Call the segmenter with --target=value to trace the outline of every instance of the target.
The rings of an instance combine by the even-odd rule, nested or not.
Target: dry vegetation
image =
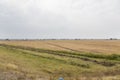
[[[100,53],[109,54],[120,54],[120,40],[43,40],[39,41],[1,41],[0,43],[10,44],[11,45],[22,46],[31,47],[44,49],[57,50],[62,50],[71,51],[86,52]]]
[[[58,80],[58,78],[62,76],[63,77],[67,80],[120,80],[120,41],[118,40],[43,40],[41,41],[0,41],[0,80]]]

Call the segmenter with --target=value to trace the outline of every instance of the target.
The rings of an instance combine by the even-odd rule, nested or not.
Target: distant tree
[[[118,40],[115,38],[110,38],[110,40]]]
[[[11,41],[9,39],[5,39],[7,41]]]

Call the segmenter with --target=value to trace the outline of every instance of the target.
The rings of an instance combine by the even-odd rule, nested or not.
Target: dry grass
[[[0,80],[9,80],[7,79],[16,80],[58,80],[58,77],[62,77],[61,76],[65,78],[65,80],[119,80],[120,78],[120,52],[120,40],[46,40],[42,41],[0,41]],[[92,54],[93,53],[100,53],[98,54]],[[90,53],[85,53],[87,52],[91,52],[91,55]],[[105,55],[105,54],[109,54],[110,55]],[[111,54],[115,54],[116,55],[111,55]]]
[[[37,48],[47,49],[54,50],[63,50],[72,51],[70,50],[75,51],[89,52],[96,53],[111,54],[120,54],[120,40],[45,40],[45,41],[43,40],[41,41],[0,41],[0,43],[10,44],[15,45],[25,46]]]

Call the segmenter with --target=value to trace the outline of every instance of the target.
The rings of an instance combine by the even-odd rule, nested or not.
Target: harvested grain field
[[[120,40],[43,40],[39,41],[1,41],[0,43],[3,43],[12,45],[21,46],[31,47],[44,49],[57,50],[73,51],[82,52],[90,52],[97,53],[112,54],[120,54]]]
[[[0,80],[10,80],[8,79],[15,80],[58,80],[59,77],[63,77],[66,80],[119,80],[120,78],[120,40],[42,40],[38,41],[36,40],[33,40],[29,41],[0,41]]]

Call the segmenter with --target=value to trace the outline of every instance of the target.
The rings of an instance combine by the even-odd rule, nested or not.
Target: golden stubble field
[[[120,80],[120,40],[25,40],[8,40],[4,41],[0,41],[0,80],[58,80],[59,77],[63,77],[66,80]]]
[[[11,45],[22,46],[31,47],[44,49],[57,50],[69,51],[84,52],[100,53],[107,54],[120,54],[120,40],[39,40],[41,41],[35,40],[29,40],[31,41],[27,40],[29,41],[0,41],[0,43],[2,43]]]

